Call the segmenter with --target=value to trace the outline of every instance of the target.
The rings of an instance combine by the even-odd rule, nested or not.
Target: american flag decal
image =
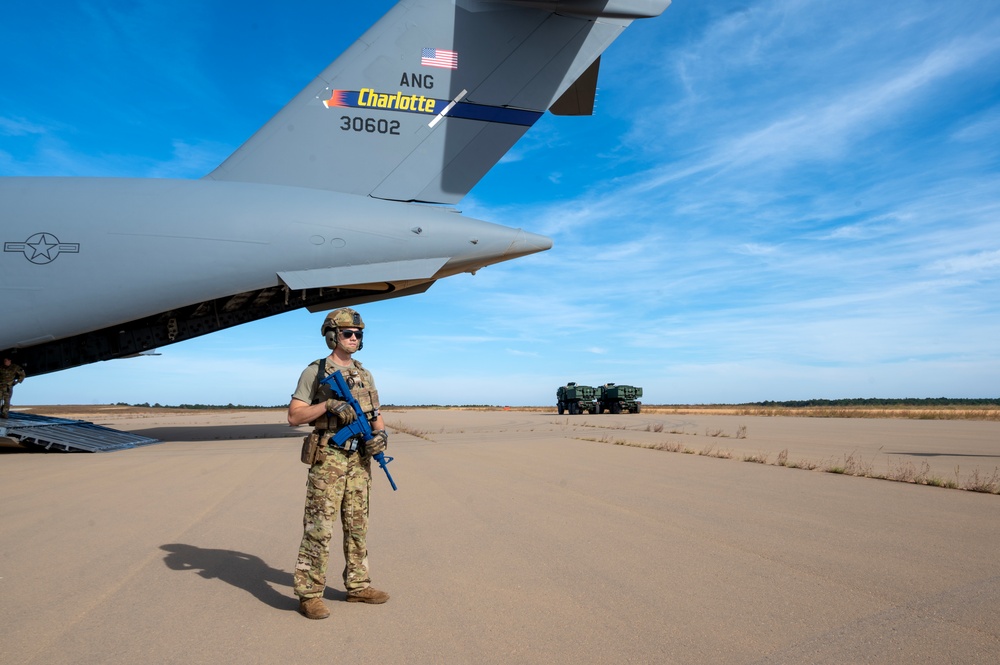
[[[457,69],[458,63],[458,53],[454,51],[432,48],[423,48],[421,54],[421,65],[440,68]]]

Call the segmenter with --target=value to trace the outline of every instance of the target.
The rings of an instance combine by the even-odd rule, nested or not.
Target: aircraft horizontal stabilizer
[[[593,114],[596,95],[600,58],[598,58],[563,94],[549,109],[553,115],[566,116],[584,116]]]
[[[564,14],[601,17],[635,19],[654,18],[660,15],[670,4],[672,0],[497,0],[505,4],[537,8]]]

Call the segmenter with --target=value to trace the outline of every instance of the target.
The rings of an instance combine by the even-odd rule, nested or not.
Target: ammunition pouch
[[[363,388],[356,392],[352,391],[362,410],[368,417],[375,412],[379,404],[379,399],[377,390],[367,388]]]
[[[326,455],[324,446],[321,446],[321,438],[319,430],[315,430],[304,437],[301,452],[301,461],[310,466],[316,463],[325,460]]]

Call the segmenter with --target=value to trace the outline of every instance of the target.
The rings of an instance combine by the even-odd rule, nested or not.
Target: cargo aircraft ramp
[[[160,443],[159,439],[141,436],[79,420],[74,420],[23,413],[11,412],[7,418],[0,418],[0,437],[10,438],[27,447],[58,452],[107,452]]]

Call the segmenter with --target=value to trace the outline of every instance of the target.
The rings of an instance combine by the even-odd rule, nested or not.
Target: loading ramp
[[[158,439],[145,437],[79,420],[72,420],[24,413],[10,412],[7,418],[0,418],[0,437],[12,438],[22,445],[58,452],[107,452],[132,448],[162,442]]]

